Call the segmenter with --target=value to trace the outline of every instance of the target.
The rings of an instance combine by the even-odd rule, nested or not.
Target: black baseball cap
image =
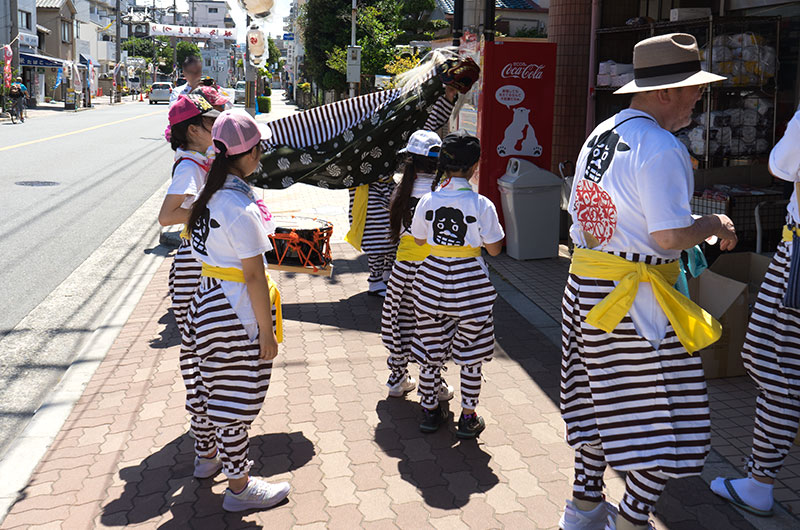
[[[479,139],[462,130],[458,130],[449,134],[443,139],[440,152],[440,163],[442,167],[471,167],[480,160],[481,150]]]

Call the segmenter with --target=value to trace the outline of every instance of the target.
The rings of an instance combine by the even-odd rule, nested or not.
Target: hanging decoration
[[[263,31],[256,26],[252,26],[247,33],[248,54],[250,62],[255,66],[263,62],[263,57],[266,50],[266,40]]]
[[[4,71],[3,75],[5,88],[9,88],[11,86],[12,78],[12,70],[11,66],[13,57],[12,49],[10,45],[3,46],[4,58]]]
[[[239,0],[239,5],[249,14],[256,18],[266,18],[269,14],[274,4],[274,0]]]

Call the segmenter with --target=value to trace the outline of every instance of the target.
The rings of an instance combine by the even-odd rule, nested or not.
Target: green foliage
[[[523,38],[547,38],[547,31],[541,31],[540,29],[527,26],[524,26],[516,31],[513,36]]]
[[[272,91],[271,87],[267,86],[265,86],[264,89],[264,96],[267,97],[271,96],[272,92]]]
[[[259,112],[264,113],[269,113],[271,110],[271,98],[264,96],[259,96],[256,98]]]
[[[154,55],[154,39],[150,38],[143,38],[131,37],[121,44],[122,49],[127,51],[129,56],[146,58],[148,64],[152,64]],[[160,43],[157,52],[157,60],[159,64],[159,71],[163,74],[170,74],[172,71],[172,60],[173,50],[171,46],[169,37],[160,36],[155,39]],[[197,45],[185,40],[178,40],[176,47],[176,59],[178,67],[183,64],[183,61],[190,55],[201,55],[200,51]]]
[[[399,14],[398,25],[402,32],[397,39],[397,44],[407,44],[413,40],[421,40],[426,41],[433,40],[437,32],[446,28],[449,28],[450,24],[445,20],[429,20],[430,12],[436,8],[435,0],[406,0],[401,3]]]
[[[278,63],[281,58],[281,53],[275,42],[272,38],[268,38],[268,59],[267,61],[271,68],[274,64]]]

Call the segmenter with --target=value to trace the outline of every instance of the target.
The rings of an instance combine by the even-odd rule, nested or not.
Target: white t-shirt
[[[188,209],[191,207],[204,184],[211,161],[205,155],[195,151],[179,149],[175,152],[175,161],[177,164],[174,169],[171,181],[167,191],[167,195],[190,195],[182,202],[181,208]]]
[[[663,250],[650,235],[656,231],[685,228],[693,224],[690,201],[695,186],[690,158],[685,146],[670,132],[660,127],[652,117],[642,111],[626,109],[602,123],[592,132],[579,155],[569,206],[573,221],[569,234],[577,246],[609,252],[631,252],[675,260],[680,257],[680,250]],[[630,313],[638,332],[647,340],[660,342],[665,335],[667,322],[666,316],[656,302],[649,283],[639,283],[638,292]]]
[[[409,203],[409,209],[411,213],[411,217],[413,220],[414,213],[418,204],[420,199],[425,195],[431,192],[431,187],[433,180],[433,175],[427,174],[418,174],[415,179]],[[410,224],[407,226],[403,225],[399,236],[410,235]]]
[[[800,182],[800,110],[799,108],[788,124],[784,135],[771,151],[769,159],[769,169],[777,177],[790,182]],[[796,193],[793,192],[787,209],[794,223],[800,223],[800,214],[798,210]]]
[[[173,89],[170,95],[170,100],[169,105],[172,106],[178,99],[182,95],[187,95],[194,89],[187,84],[189,83],[185,83],[179,87]]]
[[[265,221],[249,186],[239,177],[229,175],[223,188],[214,194],[200,220],[200,226],[192,229],[191,233],[192,253],[195,258],[209,265],[226,268],[234,267],[242,270],[242,260],[262,255],[273,248],[268,236],[274,232],[275,226],[271,222]],[[222,288],[231,306],[250,336],[251,340],[255,340],[258,331],[257,324],[245,283],[222,281]]]
[[[506,236],[499,222],[494,204],[487,198],[473,191],[468,181],[462,178],[454,178],[435,191],[426,193],[418,202],[413,217],[410,232],[417,239],[425,239],[431,245],[463,246],[480,247],[485,244],[498,242]]]

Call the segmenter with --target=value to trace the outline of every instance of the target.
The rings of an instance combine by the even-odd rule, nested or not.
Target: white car
[[[169,103],[173,87],[172,83],[166,82],[158,82],[152,84],[150,93],[148,97],[149,99],[149,104],[155,104],[161,102]]]
[[[246,81],[238,81],[235,86],[235,92],[234,103],[240,103],[245,104],[245,97]]]

